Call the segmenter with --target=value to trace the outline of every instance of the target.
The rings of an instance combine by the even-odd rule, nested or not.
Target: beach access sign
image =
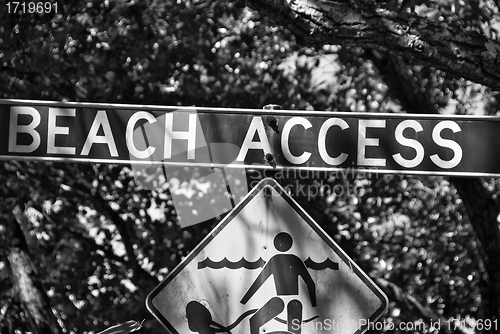
[[[314,170],[330,170],[349,169],[385,173],[479,176],[500,176],[500,142],[497,138],[500,132],[500,118],[493,117],[326,112],[159,106],[53,102],[20,100],[0,100],[0,159],[44,160],[73,162],[216,167],[291,168]]]

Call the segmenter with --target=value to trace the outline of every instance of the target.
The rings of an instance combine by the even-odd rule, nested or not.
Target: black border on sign
[[[153,315],[167,330],[173,334],[180,334],[158,310],[152,302],[153,298],[181,272],[214,238],[225,226],[229,224],[254,197],[266,187],[272,187],[304,220],[331,248],[343,261],[349,265],[356,274],[370,289],[380,300],[382,304],[368,320],[368,323],[357,330],[354,334],[363,334],[368,328],[368,324],[376,322],[388,309],[388,298],[382,291],[335,242],[326,233],[293,198],[289,196],[285,189],[275,180],[271,178],[265,178],[258,183],[236,206],[187,256],[180,264],[175,267],[161,283],[150,292],[146,298],[146,307]]]
[[[170,112],[175,111],[186,111],[195,109],[202,112],[207,113],[243,114],[258,115],[297,116],[312,117],[310,116],[330,117],[356,117],[368,119],[371,118],[382,118],[401,119],[411,117],[411,119],[433,119],[470,121],[471,120],[478,120],[500,122],[499,116],[493,115],[461,115],[429,114],[383,113],[357,112],[348,112],[340,110],[325,111],[291,110],[240,108],[207,107],[197,106],[175,106],[132,104],[105,103],[60,101],[40,100],[18,99],[0,99],[0,105],[8,105],[40,107],[82,108],[116,109],[146,111]]]

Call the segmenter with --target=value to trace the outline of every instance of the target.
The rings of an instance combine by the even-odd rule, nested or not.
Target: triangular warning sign
[[[327,333],[346,334],[363,333],[386,311],[388,302],[384,294],[288,194],[274,179],[263,179],[223,220],[168,276],[162,283],[151,292],[146,301],[148,309],[171,333],[188,334],[194,333],[205,334],[225,333],[240,334],[288,334]]]

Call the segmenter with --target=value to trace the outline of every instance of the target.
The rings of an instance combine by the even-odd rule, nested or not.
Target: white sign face
[[[192,333],[207,334],[223,333],[242,334],[287,334],[328,333],[344,334],[363,333],[386,311],[388,303],[385,295],[287,193],[277,182],[271,179],[264,179],[230,213],[147,298],[147,306],[151,313],[172,333],[188,334]]]

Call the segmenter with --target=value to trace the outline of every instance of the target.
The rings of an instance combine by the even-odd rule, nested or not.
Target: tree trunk
[[[448,73],[500,90],[500,44],[498,40],[489,38],[472,29],[466,29],[456,24],[447,24],[431,17],[420,16],[415,13],[408,13],[400,8],[391,10],[387,7],[381,7],[379,2],[368,0],[351,1],[347,0],[246,0],[249,6],[275,19],[277,23],[287,28],[293,32],[302,46],[313,46],[335,44],[346,46],[355,46],[382,51],[440,69]]]
[[[449,180],[456,188],[463,203],[477,239],[488,278],[484,278],[481,285],[482,303],[482,319],[489,319],[493,321],[500,318],[500,300],[496,297],[500,295],[500,239],[500,232],[498,218],[500,210],[488,191],[478,178],[467,178],[453,177]],[[398,99],[405,110],[410,113],[438,113],[436,106],[432,104],[426,91],[421,89],[409,75],[408,66],[401,60],[386,54],[379,54],[367,53],[369,59],[376,65],[388,86],[392,96]],[[492,329],[491,334],[497,331]]]
[[[450,179],[456,188],[463,202],[477,238],[488,278],[481,287],[482,292],[483,312],[483,319],[500,320],[500,315],[500,280],[500,232],[498,219],[499,211],[495,202],[479,179],[469,178],[459,178],[455,177]],[[492,330],[491,333],[496,333],[498,330]]]
[[[11,271],[11,276],[14,290],[24,311],[29,323],[30,330],[36,334],[60,334],[62,331],[54,315],[50,306],[48,297],[43,288],[28,249],[27,243],[21,227],[25,218],[18,205],[13,212],[15,219],[11,219],[8,224],[11,243],[9,250],[8,260]]]

